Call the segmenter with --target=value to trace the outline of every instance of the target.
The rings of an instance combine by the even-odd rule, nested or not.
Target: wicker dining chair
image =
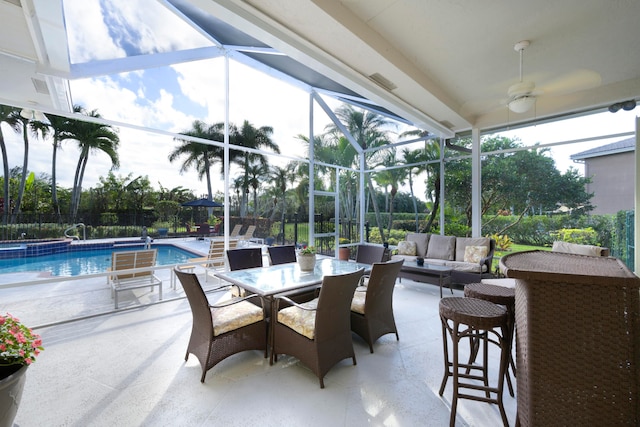
[[[184,290],[190,305],[193,317],[192,331],[184,361],[188,360],[189,354],[194,354],[198,359],[202,368],[201,383],[205,380],[206,373],[218,363],[231,355],[248,350],[263,350],[265,359],[267,355],[267,326],[265,314],[261,306],[248,302],[261,297],[253,295],[221,301],[215,304],[210,304],[196,275],[174,269],[174,273],[180,281]],[[214,291],[228,291],[232,285],[227,285],[215,289]]]
[[[319,379],[320,387],[324,388],[324,376],[338,362],[346,358],[351,358],[356,366],[356,359],[353,347],[349,316],[351,302],[354,292],[363,273],[363,268],[354,272],[338,275],[325,275],[317,298],[300,305],[284,295],[275,298],[275,321],[273,321],[271,363],[277,362],[277,354],[287,354],[295,357],[312,370]]]
[[[376,262],[384,262],[385,247],[381,246],[366,244],[362,245],[358,245],[357,250],[356,258],[356,262],[361,263],[372,264]]]
[[[227,258],[229,263],[229,267],[231,271],[246,269],[250,268],[261,267],[263,266],[262,257],[262,249],[259,247],[254,247],[250,248],[243,248],[227,250]]]
[[[357,287],[351,306],[351,330],[364,339],[369,345],[371,354],[373,351],[373,343],[382,336],[389,333],[395,333],[397,341],[399,338],[393,312],[393,292],[398,275],[404,260],[400,260],[383,263],[374,263],[366,287]]]
[[[284,245],[282,246],[270,246],[267,248],[270,260],[270,264],[273,265],[296,262],[297,259],[294,245]]]

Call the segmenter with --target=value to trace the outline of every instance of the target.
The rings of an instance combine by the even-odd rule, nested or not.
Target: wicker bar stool
[[[515,327],[515,289],[511,288],[483,283],[474,283],[465,285],[464,292],[464,296],[474,298],[485,300],[493,303],[505,306],[508,317],[508,330],[510,338],[510,346],[513,342]],[[509,393],[513,398],[515,395],[508,368],[505,372]],[[509,364],[513,373],[516,378],[516,372],[515,363],[511,351],[509,357]],[[470,363],[474,360],[478,350],[478,346],[474,345],[472,356]]]
[[[440,300],[439,311],[442,324],[444,358],[445,370],[439,393],[441,397],[449,377],[453,377],[453,394],[451,407],[450,426],[455,427],[455,422],[458,399],[466,399],[497,404],[505,427],[509,425],[503,403],[503,391],[505,372],[508,366],[508,357],[510,350],[510,338],[508,330],[508,317],[506,308],[487,301],[473,298],[451,297]],[[464,338],[475,339],[482,343],[482,364],[460,363],[459,358],[459,341]],[[499,346],[501,351],[497,383],[497,387],[489,386],[488,371],[488,346],[490,342]],[[452,361],[449,360],[449,349],[447,334],[452,340]],[[466,390],[475,390],[476,394],[460,392],[461,389]]]

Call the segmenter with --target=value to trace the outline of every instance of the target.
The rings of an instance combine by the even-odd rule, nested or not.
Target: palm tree
[[[110,157],[112,164],[112,169],[119,167],[119,157],[117,151],[119,143],[119,138],[115,130],[109,125],[77,120],[69,123],[69,136],[76,141],[80,150],[80,154],[76,168],[72,190],[70,217],[75,222],[80,201],[82,187],[82,183],[89,157],[92,152],[101,151],[105,153]],[[95,110],[88,112],[81,107],[81,112],[86,115],[93,118],[101,118],[100,114]]]
[[[19,111],[15,111],[11,116],[9,123],[16,132],[22,132],[22,136],[24,145],[23,162],[21,177],[14,209],[12,215],[11,223],[15,225],[18,215],[22,209],[22,203],[24,195],[28,174],[29,144],[29,128],[32,134],[37,137],[39,133],[45,139],[48,133],[48,128],[45,123],[23,117]]]
[[[254,127],[249,121],[245,120],[242,125],[232,136],[232,144],[253,149],[269,149],[278,154],[280,153],[279,147],[270,139],[273,132],[273,127],[265,126],[258,128]],[[249,176],[249,167],[254,164],[259,163],[265,167],[269,166],[265,155],[239,150],[230,150],[230,160],[239,165],[244,169],[243,192],[243,196],[241,202],[241,208],[240,217],[246,216],[247,196],[249,192],[250,181]]]
[[[252,187],[253,191],[254,217],[256,220],[258,217],[258,208],[257,189],[259,188],[260,184],[267,176],[269,172],[269,166],[259,163],[250,164],[247,170],[245,171],[248,177],[248,184]]]
[[[2,122],[9,122],[12,116],[15,112],[19,113],[20,109],[3,105],[0,105],[0,151],[2,155],[3,165],[4,188],[3,215],[3,224],[7,225],[9,216],[10,202],[10,176],[7,153],[6,146],[1,127]]]
[[[171,152],[169,156],[169,161],[172,162],[182,156],[187,156],[180,167],[180,173],[184,173],[192,167],[196,169],[199,181],[206,176],[206,181],[208,193],[208,200],[213,200],[213,194],[212,190],[210,168],[217,161],[222,161],[224,154],[223,148],[217,146],[195,142],[185,139],[175,138],[173,139],[182,143]],[[220,126],[225,124],[217,123],[213,125],[209,125],[199,120],[192,122],[192,129],[181,133],[188,136],[206,139],[220,141],[223,136],[220,132]]]
[[[409,187],[415,216],[415,231],[419,232],[419,217],[416,198],[414,193],[413,184],[414,169],[417,175],[418,174],[426,169],[426,167],[423,163],[422,165],[417,165],[410,167],[407,174]],[[424,149],[410,150],[406,148],[402,150],[402,155],[406,164],[415,164],[426,161],[426,153]]]
[[[20,210],[20,205],[26,181],[28,161],[29,144],[28,133],[28,120],[20,115],[21,109],[14,109],[4,121],[17,133],[22,132],[24,146],[23,163],[21,174],[21,180],[18,189],[19,194],[16,199],[11,217],[11,223],[15,223],[17,215]],[[10,205],[5,205],[7,212],[10,210]]]
[[[288,163],[285,167],[273,166],[271,168],[271,177],[276,194],[280,194],[282,198],[281,207],[281,224],[283,236],[284,236],[284,224],[286,209],[286,198],[287,182],[292,184],[295,180],[295,176],[293,172],[294,167],[295,167],[293,163]],[[274,207],[274,211],[271,220],[275,220],[276,209]]]
[[[394,169],[389,169],[376,173],[376,180],[383,184],[385,187],[385,190],[388,185],[391,189],[389,192],[390,197],[388,209],[389,219],[387,229],[389,234],[391,230],[393,221],[394,201],[399,186],[404,185],[404,180],[407,175],[405,168],[392,168]],[[400,163],[396,158],[396,153],[394,149],[393,151],[388,151],[382,165],[386,167],[396,166]]]
[[[434,222],[439,207],[441,182],[440,169],[439,163],[430,163],[425,165],[427,174],[427,182],[431,181],[433,184],[432,197],[429,197],[429,189],[426,195],[428,198],[432,198],[433,204],[431,212],[425,228],[422,232],[429,232]],[[440,159],[440,147],[437,142],[432,140],[427,142],[425,146],[425,161],[432,161]]]
[[[335,111],[335,113],[361,148],[365,149],[384,146],[389,143],[387,132],[384,128],[391,126],[393,122],[386,119],[381,115],[372,112],[367,110],[360,110],[348,104],[344,104]],[[370,172],[366,177],[367,185],[371,202],[374,208],[377,225],[382,239],[386,241],[381,219]],[[376,158],[380,156],[380,151],[376,151],[365,154],[365,169],[369,163],[376,163]],[[327,125],[327,130],[336,135],[341,135],[340,129],[334,124]],[[359,166],[356,157],[353,161],[354,166]]]
[[[57,190],[57,153],[62,141],[69,138],[73,140],[73,136],[69,131],[69,127],[73,128],[73,121],[64,117],[53,115],[48,115],[49,125],[53,142],[52,157],[51,190],[52,206],[56,215],[57,215],[59,224],[62,221]],[[82,107],[78,105],[73,105],[73,113],[82,113]]]

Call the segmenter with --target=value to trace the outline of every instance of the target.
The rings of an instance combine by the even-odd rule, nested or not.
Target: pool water
[[[45,256],[4,259],[0,259],[0,274],[33,271],[49,272],[56,276],[75,276],[105,272],[111,265],[111,252],[133,250],[129,248],[117,248],[115,249],[100,249],[84,251],[74,251]],[[197,257],[198,255],[171,245],[159,245],[152,247],[158,250],[156,265],[168,265],[188,262],[189,258]]]

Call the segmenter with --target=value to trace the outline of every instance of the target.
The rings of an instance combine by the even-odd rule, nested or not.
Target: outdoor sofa
[[[415,266],[419,257],[424,258],[424,264],[451,267],[451,283],[460,284],[480,282],[483,278],[492,278],[491,269],[495,248],[495,240],[485,237],[469,238],[426,233],[408,233],[404,240],[398,243],[397,254],[392,255],[392,259],[404,259],[403,267],[400,272],[399,277],[429,283],[438,284],[437,279],[410,271],[406,266]]]

